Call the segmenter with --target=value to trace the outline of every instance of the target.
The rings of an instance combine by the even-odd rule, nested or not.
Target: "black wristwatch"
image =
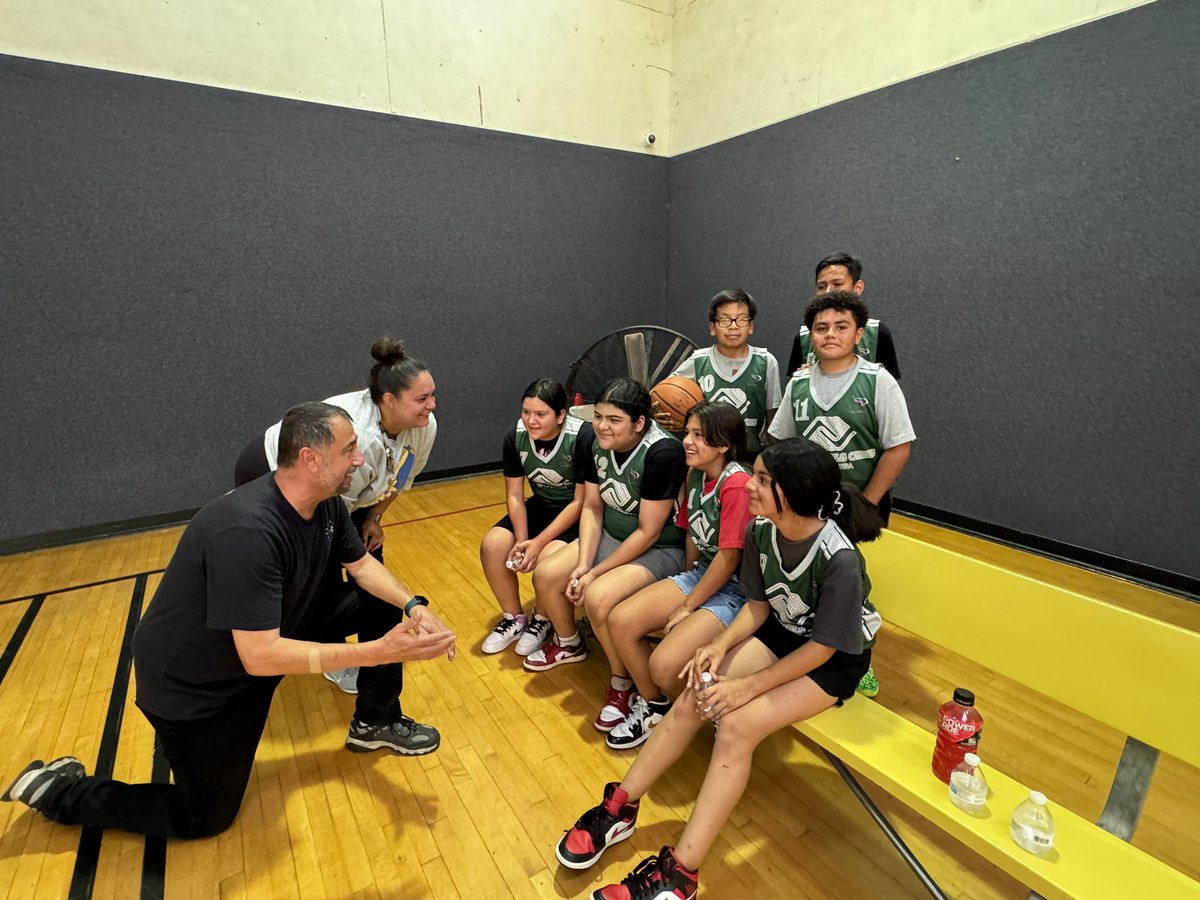
[[[403,611],[405,615],[411,616],[412,610],[417,606],[429,607],[429,600],[425,597],[421,595],[414,595],[405,605]]]

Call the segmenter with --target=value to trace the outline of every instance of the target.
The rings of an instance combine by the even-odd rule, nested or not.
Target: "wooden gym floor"
[[[240,816],[229,832],[208,840],[168,843],[116,832],[95,833],[51,824],[20,804],[0,805],[0,897],[337,898],[576,897],[627,872],[641,858],[677,838],[704,772],[712,738],[705,733],[644,801],[638,831],[589,873],[559,868],[551,848],[560,835],[628,765],[629,756],[610,751],[590,725],[608,676],[599,650],[584,663],[533,677],[513,653],[485,657],[478,649],[497,612],[477,564],[477,540],[503,512],[503,479],[490,475],[415,488],[388,515],[386,561],[416,589],[427,594],[459,635],[459,659],[410,666],[404,697],[405,712],[442,729],[441,750],[421,759],[350,754],[341,747],[353,702],[321,677],[288,677],[277,695]],[[127,639],[182,531],[173,528],[0,559],[0,721],[3,725],[0,779],[5,783],[30,759],[75,754],[93,770],[134,781],[168,777],[148,725],[134,707]],[[760,746],[751,783],[701,872],[706,897],[923,897],[923,889],[815,748],[787,729]],[[959,684],[976,689],[986,721],[982,758],[1094,821],[1102,808],[1124,737],[984,669],[893,627],[884,630],[875,657],[883,704],[931,729],[936,708]],[[898,517],[893,527],[1200,631],[1200,605]],[[1200,880],[1200,834],[1194,826],[1200,795],[1200,770],[1163,757],[1134,843]],[[952,897],[1024,897],[1028,891],[871,785],[872,794],[940,884]],[[1185,699],[1197,686],[1180,685]]]

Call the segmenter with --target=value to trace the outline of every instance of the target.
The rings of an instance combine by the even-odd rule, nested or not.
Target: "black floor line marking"
[[[30,600],[37,596],[46,597],[105,585],[131,579],[163,573],[166,568],[159,568],[139,573],[129,574],[82,584],[72,585],[32,594],[0,600],[0,606]],[[503,501],[407,519],[383,525],[384,529],[446,517],[466,512],[470,512],[505,505]]]
[[[164,900],[167,838],[159,836],[149,836],[145,838],[140,896],[141,900]],[[161,784],[169,782],[170,768],[156,734],[155,739],[151,782]]]
[[[86,589],[157,574],[161,574],[166,569],[161,568],[138,573],[129,574],[82,584],[68,586],[34,594],[0,600],[0,606],[32,599],[39,596],[44,597]]]
[[[502,506],[506,505],[504,501],[498,502],[460,509],[392,522],[382,525],[383,528],[391,528],[409,524],[417,523],[473,511]]]
[[[129,684],[132,659],[132,638],[140,617],[147,581],[144,573],[136,576],[109,703],[97,757],[95,776],[106,780],[112,777]],[[87,826],[82,832],[67,900],[90,900],[93,893],[103,829]]]
[[[23,615],[0,658],[0,683],[2,683],[13,662],[45,599],[45,595],[40,594],[30,597],[30,606]]]

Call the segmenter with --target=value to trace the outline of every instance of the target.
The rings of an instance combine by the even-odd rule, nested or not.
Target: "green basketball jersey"
[[[748,472],[745,467],[736,462],[729,462],[707,494],[704,489],[704,473],[697,469],[690,469],[687,484],[687,502],[688,532],[700,553],[700,563],[709,566],[719,549],[720,519],[721,514],[720,493],[724,482],[731,475],[738,472]]]
[[[536,451],[534,443],[520,419],[516,425],[515,442],[526,477],[534,494],[552,506],[566,506],[574,497],[576,484],[575,477],[575,447],[582,421],[572,416],[566,416],[558,439],[548,455],[543,456]]]
[[[753,547],[757,552],[767,600],[782,626],[793,633],[805,637],[811,636],[818,607],[823,573],[835,553],[848,549],[854,552],[861,567],[864,591],[862,607],[862,633],[864,650],[872,646],[882,619],[869,599],[870,585],[864,561],[859,551],[834,521],[829,520],[818,534],[809,552],[794,570],[785,570],[778,545],[778,534],[775,525],[765,518],[757,518],[751,528]]]
[[[879,319],[869,318],[864,329],[863,337],[856,346],[856,352],[862,358],[871,362],[876,362],[877,358],[879,327]],[[805,325],[800,328],[799,334],[804,362],[810,365],[815,365],[818,359],[812,349],[811,337],[809,327]]]
[[[604,503],[604,530],[617,541],[624,541],[637,529],[640,501],[641,479],[648,449],[660,441],[679,442],[655,423],[651,423],[650,427],[622,465],[618,466],[614,452],[602,449],[597,441],[593,443],[593,451],[599,483],[599,492]],[[670,517],[663,528],[654,547],[682,547],[684,543],[684,532]]]
[[[802,370],[793,377],[784,398],[787,413],[793,417],[797,434],[830,451],[841,469],[843,480],[863,489],[869,481],[883,449],[875,404],[877,375],[880,369],[879,363],[858,362],[858,371],[842,393],[828,408],[821,407],[812,395],[810,387],[813,368]]]
[[[698,353],[694,359],[696,378],[707,400],[726,403],[737,408],[744,418],[747,429],[747,449],[756,454],[761,448],[761,433],[767,410],[767,350],[750,346],[746,364],[732,381],[725,379],[712,362],[711,355],[718,352],[713,346],[702,354]]]

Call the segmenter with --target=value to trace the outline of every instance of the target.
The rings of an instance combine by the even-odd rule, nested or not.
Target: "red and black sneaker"
[[[595,863],[606,848],[629,837],[633,833],[640,801],[629,802],[628,794],[614,781],[605,786],[603,803],[587,811],[556,845],[555,855],[563,865],[573,869],[586,869]]]
[[[694,900],[698,890],[698,871],[690,871],[681,866],[670,847],[663,847],[658,855],[644,860],[619,884],[605,886],[591,894],[592,900]]]
[[[607,690],[605,703],[594,721],[594,727],[604,733],[608,733],[623,722],[630,713],[631,703],[635,693],[635,689],[620,690],[610,685]]]

